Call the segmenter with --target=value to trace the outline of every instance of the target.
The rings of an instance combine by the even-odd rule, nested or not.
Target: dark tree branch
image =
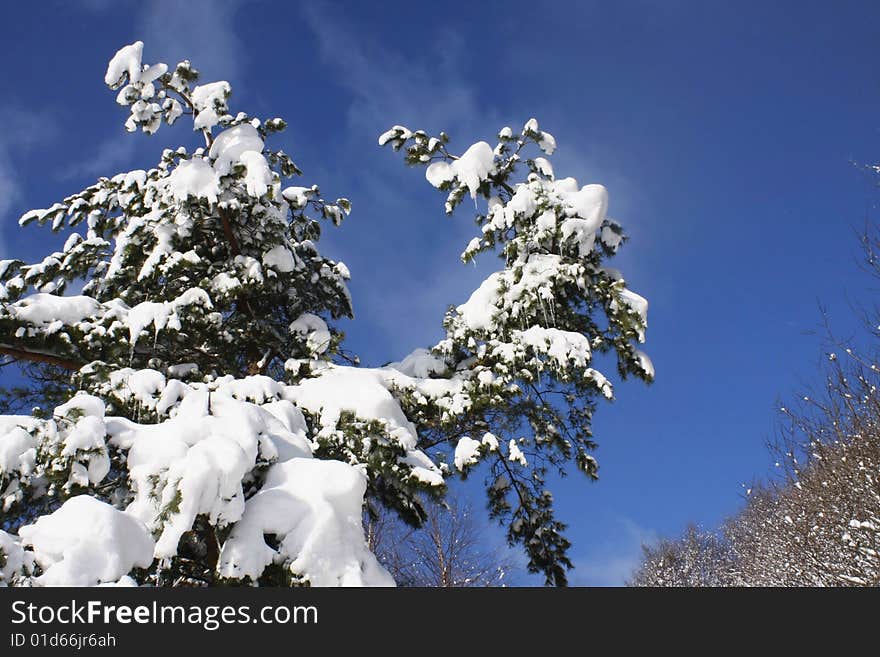
[[[79,370],[84,364],[76,361],[50,354],[30,351],[23,349],[5,345],[0,345],[0,354],[11,356],[14,358],[34,362],[52,364],[73,371]]]

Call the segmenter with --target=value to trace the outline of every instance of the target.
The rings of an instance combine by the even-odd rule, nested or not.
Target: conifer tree
[[[552,494],[545,488],[545,475],[550,467],[564,474],[569,461],[590,478],[598,477],[590,422],[598,399],[614,397],[609,379],[591,366],[594,353],[613,352],[621,378],[633,375],[650,382],[655,374],[650,359],[635,345],[645,340],[647,301],[627,288],[621,273],[602,264],[616,253],[625,238],[620,224],[606,216],[608,201],[607,189],[594,183],[580,187],[574,178],[557,178],[549,158],[556,148],[555,138],[531,118],[517,134],[507,126],[500,131],[495,148],[484,142],[475,143],[459,156],[448,151],[449,138],[396,126],[381,136],[379,142],[404,151],[407,165],[427,165],[426,178],[433,186],[448,193],[444,207],[449,215],[469,196],[481,211],[476,216],[477,233],[460,256],[467,263],[482,253],[497,252],[504,266],[487,278],[465,303],[449,311],[444,321],[446,336],[430,353],[436,360],[422,369],[461,381],[452,405],[419,420],[420,433],[429,445],[453,441],[455,466],[465,475],[477,462],[489,462],[488,495],[491,514],[506,523],[510,543],[522,543],[529,557],[529,570],[543,573],[548,583],[565,584],[569,562],[563,524],[554,516]]]
[[[624,242],[621,227],[606,217],[606,189],[555,178],[549,159],[522,157],[533,145],[551,154],[556,142],[531,119],[519,134],[505,128],[495,149],[481,141],[457,157],[446,149],[450,140],[396,127],[379,139],[405,151],[407,163],[427,165],[428,182],[448,192],[448,213],[468,195],[484,202],[479,234],[462,254],[465,260],[498,248],[505,265],[445,318],[446,340],[382,368],[359,368],[341,351],[342,335],[332,321],[351,315],[347,267],[322,255],[317,246],[324,224],[339,225],[352,208],[346,199],[325,200],[316,185],[286,185],[284,180],[302,174],[288,154],[269,145],[287,124],[230,111],[231,87],[226,81],[203,83],[190,63],[144,65],[142,42],[123,47],[110,61],[104,80],[129,114],[124,127],[151,134],[180,120],[191,121],[200,144],[165,151],[156,167],[105,178],[45,209],[30,211],[20,218],[68,235],[62,249],[31,265],[15,259],[0,262],[0,353],[30,365],[55,410],[0,417],[0,581],[16,584],[118,584],[205,585],[232,583],[341,585],[393,583],[366,546],[361,520],[362,504],[387,506],[415,526],[426,518],[422,500],[443,496],[446,480],[487,461],[490,510],[528,552],[530,569],[545,573],[548,583],[565,584],[568,545],[544,484],[546,470],[572,461],[591,478],[597,476],[590,427],[596,397],[612,397],[611,383],[591,366],[593,352],[614,352],[621,376],[654,377],[649,359],[633,344],[644,339],[647,303],[602,263]]]

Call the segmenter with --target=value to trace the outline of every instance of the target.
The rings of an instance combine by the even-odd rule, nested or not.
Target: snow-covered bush
[[[547,157],[525,157],[531,146],[551,155],[556,141],[531,119],[518,134],[505,127],[495,148],[481,141],[457,157],[447,151],[448,138],[395,127],[379,139],[406,151],[407,163],[427,165],[428,182],[448,192],[448,213],[467,195],[483,204],[479,235],[465,248],[464,260],[500,247],[503,266],[445,318],[446,339],[382,368],[361,368],[343,358],[334,319],[351,315],[347,266],[322,256],[317,247],[323,220],[337,226],[352,208],[346,199],[324,200],[317,186],[285,186],[284,179],[302,174],[287,154],[267,144],[287,124],[279,118],[264,120],[229,110],[231,86],[225,81],[202,84],[191,63],[144,65],[141,41],[120,49],[108,66],[105,81],[129,113],[125,128],[152,133],[186,116],[205,143],[194,149],[165,150],[157,167],[108,177],[46,209],[29,211],[21,218],[69,234],[62,249],[31,265],[14,259],[0,262],[0,353],[35,365],[61,402],[32,416],[0,416],[0,501],[4,513],[0,541],[0,582],[26,584],[124,584],[193,585],[245,582],[265,584],[381,585],[394,583],[367,548],[361,523],[363,504],[388,506],[414,525],[424,520],[423,499],[442,496],[447,480],[486,462],[490,512],[507,525],[509,539],[526,547],[532,570],[545,573],[548,582],[565,583],[567,543],[543,482],[548,465],[561,469],[570,461],[595,478],[590,425],[596,397],[612,398],[610,381],[591,366],[594,352],[615,352],[621,376],[654,377],[649,358],[634,345],[644,340],[647,302],[628,289],[619,273],[602,265],[623,243],[621,226],[606,217],[606,189],[556,177]],[[63,295],[70,284],[84,284],[78,295]]]

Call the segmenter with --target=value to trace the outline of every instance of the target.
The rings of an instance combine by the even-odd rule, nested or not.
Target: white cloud
[[[235,30],[235,15],[244,0],[189,0],[185,2],[174,0],[152,0],[137,5],[134,15],[133,37],[145,42],[144,59],[146,63],[164,62],[172,68],[180,60],[189,59],[202,74],[202,79],[208,81],[220,78],[234,82],[242,77],[242,68],[246,60],[243,45]],[[91,156],[71,164],[59,174],[60,179],[87,178],[112,175],[129,165],[139,149],[145,146],[143,135],[122,133],[119,127],[114,135],[101,142]],[[80,0],[85,9],[98,13],[109,10],[113,4],[106,0]],[[125,115],[120,113],[119,125],[125,120]],[[108,62],[113,53],[112,49],[107,52]],[[125,44],[121,42],[113,46],[117,48]]]
[[[544,110],[559,117],[548,98],[540,107],[509,107],[502,112],[490,105],[491,94],[478,92],[489,81],[469,79],[469,72],[474,71],[473,57],[461,35],[440,28],[424,36],[425,46],[419,53],[402,53],[351,22],[343,7],[316,2],[304,5],[303,16],[336,83],[341,83],[351,97],[347,115],[352,154],[375,144],[377,136],[396,123],[435,133],[442,129],[452,136],[452,150],[463,150],[475,139],[490,140],[504,124],[517,129],[534,114],[540,119]],[[457,256],[475,233],[467,207],[462,207],[447,227],[443,243],[427,246],[417,269],[387,276],[368,271],[374,282],[354,296],[358,314],[385,333],[386,341],[400,351],[436,338],[446,305],[462,303],[483,276],[499,265],[488,253],[479,259],[477,272],[462,265]],[[358,170],[351,182],[364,190],[355,200],[355,210],[369,215],[409,216],[418,221],[442,221],[442,195],[427,196],[419,186],[426,186],[420,175],[402,166],[399,158],[390,154],[376,166]],[[629,226],[630,202],[635,192],[627,177],[597,164],[609,161],[600,150],[584,148],[583,129],[573,116],[569,125],[541,124],[560,138],[560,147],[553,159],[559,175],[577,177],[582,183],[601,182],[611,189],[612,214]],[[395,236],[386,236],[383,242],[396,241],[385,258],[378,254],[387,246],[378,240],[369,247],[377,250],[377,258],[393,267],[400,248],[410,248],[411,229],[394,225]],[[356,287],[363,275],[355,266]],[[526,75],[511,71],[510,76]],[[497,53],[501,60],[508,54]]]
[[[343,182],[358,192],[353,198],[357,215],[380,217],[413,217],[410,222],[381,225],[390,234],[364,236],[369,243],[350,244],[342,234],[337,241],[344,260],[357,260],[346,256],[348,251],[367,248],[385,266],[382,271],[362,271],[354,266],[355,308],[360,318],[381,334],[373,337],[386,343],[389,359],[400,358],[413,347],[431,344],[440,336],[442,319],[447,305],[462,303],[483,278],[486,267],[463,266],[458,257],[476,230],[465,208],[450,221],[443,217],[443,195],[430,188],[420,171],[408,170],[391,151],[370,159],[370,166],[354,170]],[[303,8],[304,21],[314,34],[322,58],[330,70],[333,83],[341,84],[351,97],[346,112],[349,142],[342,147],[347,157],[376,146],[377,136],[396,123],[435,133],[444,130],[452,136],[453,146],[464,150],[471,139],[490,139],[503,124],[495,110],[481,103],[476,88],[463,76],[465,48],[457,35],[438,30],[433,47],[426,47],[424,57],[407,57],[350,22],[341,6],[311,3]],[[424,222],[446,222],[444,243],[424,243]],[[420,253],[417,267],[401,266],[401,250]]]
[[[103,141],[98,147],[94,155],[72,164],[59,173],[59,178],[66,180],[70,178],[111,176],[118,172],[120,168],[131,160],[138,147],[137,135],[124,133],[115,135]]]
[[[655,543],[658,539],[657,534],[652,530],[644,528],[627,518],[619,516],[612,524],[613,531],[608,536],[606,540],[592,548],[589,552],[573,560],[575,567],[570,577],[573,586],[623,586],[643,559],[642,545]]]
[[[0,107],[0,125],[4,125],[0,136],[0,258],[11,256],[5,237],[10,227],[16,224],[17,212],[23,197],[23,182],[18,173],[21,157],[27,154],[32,148],[53,138],[57,132],[57,124],[52,116],[42,111],[28,111],[14,106]]]
[[[0,145],[0,216],[3,220],[3,226],[5,226],[7,215],[20,197],[20,183],[18,179],[14,174],[12,165],[7,153],[5,153],[5,145]],[[2,231],[0,229],[0,253],[3,253]]]
[[[132,40],[138,39],[145,42],[144,59],[149,62],[162,61],[173,67],[179,60],[188,59],[208,77],[218,75],[233,81],[240,75],[244,61],[244,49],[235,29],[235,17],[238,10],[247,0],[147,0],[143,2],[128,2],[133,9]],[[88,11],[101,14],[119,5],[120,0],[79,0],[80,7]],[[108,61],[113,52],[109,51],[107,55]],[[125,44],[119,43],[114,45],[118,48]]]
[[[451,33],[437,34],[437,47],[425,49],[435,54],[432,59],[415,59],[390,50],[346,20],[344,8],[317,3],[304,5],[303,17],[317,39],[322,58],[334,69],[334,81],[341,82],[354,96],[348,112],[349,125],[360,133],[366,132],[374,139],[394,122],[433,131],[469,128],[491,121],[492,109],[480,106],[475,89],[459,75],[464,47],[457,36]]]
[[[143,4],[136,20],[136,33],[145,43],[144,55],[147,62],[164,61],[171,67],[183,59],[189,59],[204,75],[204,79],[227,79],[234,84],[240,78],[245,57],[243,45],[235,30],[235,15],[242,4],[242,0],[154,0]]]

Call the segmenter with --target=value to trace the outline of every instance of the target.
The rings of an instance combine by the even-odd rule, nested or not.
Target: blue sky
[[[876,67],[880,9],[875,3],[661,1],[521,3],[517,2],[427,3],[116,2],[16,3],[4,8],[0,89],[0,257],[37,258],[48,248],[46,231],[16,228],[15,219],[28,208],[45,207],[103,175],[154,165],[163,147],[196,142],[183,128],[148,137],[123,133],[125,114],[101,82],[106,62],[120,46],[142,38],[147,62],[191,59],[207,80],[228,79],[233,87],[232,109],[289,120],[282,145],[327,196],[349,196],[355,211],[343,228],[326,232],[324,251],[350,265],[357,320],[346,324],[348,346],[370,364],[384,363],[437,340],[446,304],[461,303],[495,263],[463,266],[457,257],[474,232],[466,203],[451,220],[442,213],[442,196],[390,152],[376,146],[376,136],[394,123],[449,133],[459,149],[533,116],[557,138],[556,173],[608,186],[611,212],[632,236],[617,262],[632,287],[651,301],[647,347],[658,371],[655,385],[618,384],[616,401],[599,409],[595,423],[601,479],[594,485],[574,475],[554,486],[562,517],[571,527],[574,584],[619,584],[636,561],[640,541],[679,531],[688,520],[713,525],[740,506],[744,483],[767,475],[771,464],[763,443],[773,433],[777,404],[813,380],[821,357],[818,303],[827,305],[842,335],[851,329],[850,301],[866,298],[864,281],[857,271],[855,230],[872,216],[876,193],[859,166],[880,160],[880,73]]]

